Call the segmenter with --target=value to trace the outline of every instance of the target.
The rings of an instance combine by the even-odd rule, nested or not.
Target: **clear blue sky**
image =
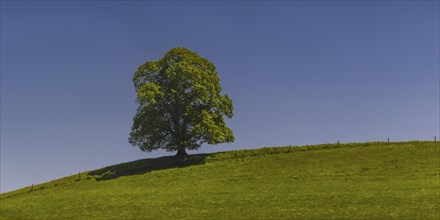
[[[158,59],[172,47],[187,47],[212,61],[217,67],[224,92],[232,98],[235,108],[235,116],[227,122],[237,137],[235,143],[203,147],[199,152],[211,152],[255,147],[343,142],[383,141],[389,137],[392,141],[431,140],[439,134],[439,1],[330,1],[296,2],[276,1],[205,2],[77,1],[1,1],[1,192],[8,191],[87,170],[143,158],[174,154],[161,151],[147,154],[129,145],[127,139],[136,109],[135,92],[131,79],[137,67],[146,61]]]

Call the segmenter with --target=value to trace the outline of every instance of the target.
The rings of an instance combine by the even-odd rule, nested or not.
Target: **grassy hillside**
[[[401,143],[369,143],[355,144],[268,148],[189,156],[186,162],[176,161],[171,157],[141,160],[112,166],[82,174],[80,180],[76,175],[35,186],[32,192],[27,188],[7,193],[1,194],[0,219],[160,219],[167,218],[266,219],[271,218],[318,219],[440,219],[440,144],[432,142],[403,142]]]

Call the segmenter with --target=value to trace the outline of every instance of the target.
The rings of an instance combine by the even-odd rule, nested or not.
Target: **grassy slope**
[[[32,193],[28,188],[8,193],[1,194],[0,219],[26,219],[30,218],[67,219],[131,219],[146,218],[150,219],[165,218],[266,218],[384,219],[439,219],[440,212],[440,144],[432,142],[403,142],[401,143],[371,143],[339,145],[324,145],[300,147],[266,148],[254,150],[234,151],[209,155],[192,155],[185,164],[177,162],[168,157],[142,160],[118,165],[83,174],[81,180],[77,182],[77,175],[35,186]]]

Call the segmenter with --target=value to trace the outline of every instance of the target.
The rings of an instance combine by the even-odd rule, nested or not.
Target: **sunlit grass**
[[[236,151],[205,155],[193,155],[184,162],[175,160],[171,157],[141,160],[113,166],[82,174],[80,181],[77,174],[72,176],[35,186],[32,192],[27,188],[1,195],[0,215],[1,219],[148,219],[178,218],[255,219],[280,218],[313,219],[439,219],[440,212],[440,144],[432,142],[403,142],[401,143],[369,143],[336,145],[328,144],[314,146],[267,148]]]

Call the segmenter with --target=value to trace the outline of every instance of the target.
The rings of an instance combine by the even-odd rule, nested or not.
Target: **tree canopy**
[[[159,149],[164,149],[171,152],[177,151],[176,156],[183,157],[187,155],[186,149],[193,150],[200,148],[203,143],[216,144],[235,141],[232,130],[225,125],[224,117],[233,118],[233,107],[232,100],[226,95],[221,94],[222,89],[216,68],[212,62],[196,53],[185,48],[174,48],[169,51],[161,58],[155,61],[149,61],[139,66],[133,77],[134,86],[136,90],[138,107],[137,112],[133,119],[132,130],[129,137],[129,143],[147,152]]]

